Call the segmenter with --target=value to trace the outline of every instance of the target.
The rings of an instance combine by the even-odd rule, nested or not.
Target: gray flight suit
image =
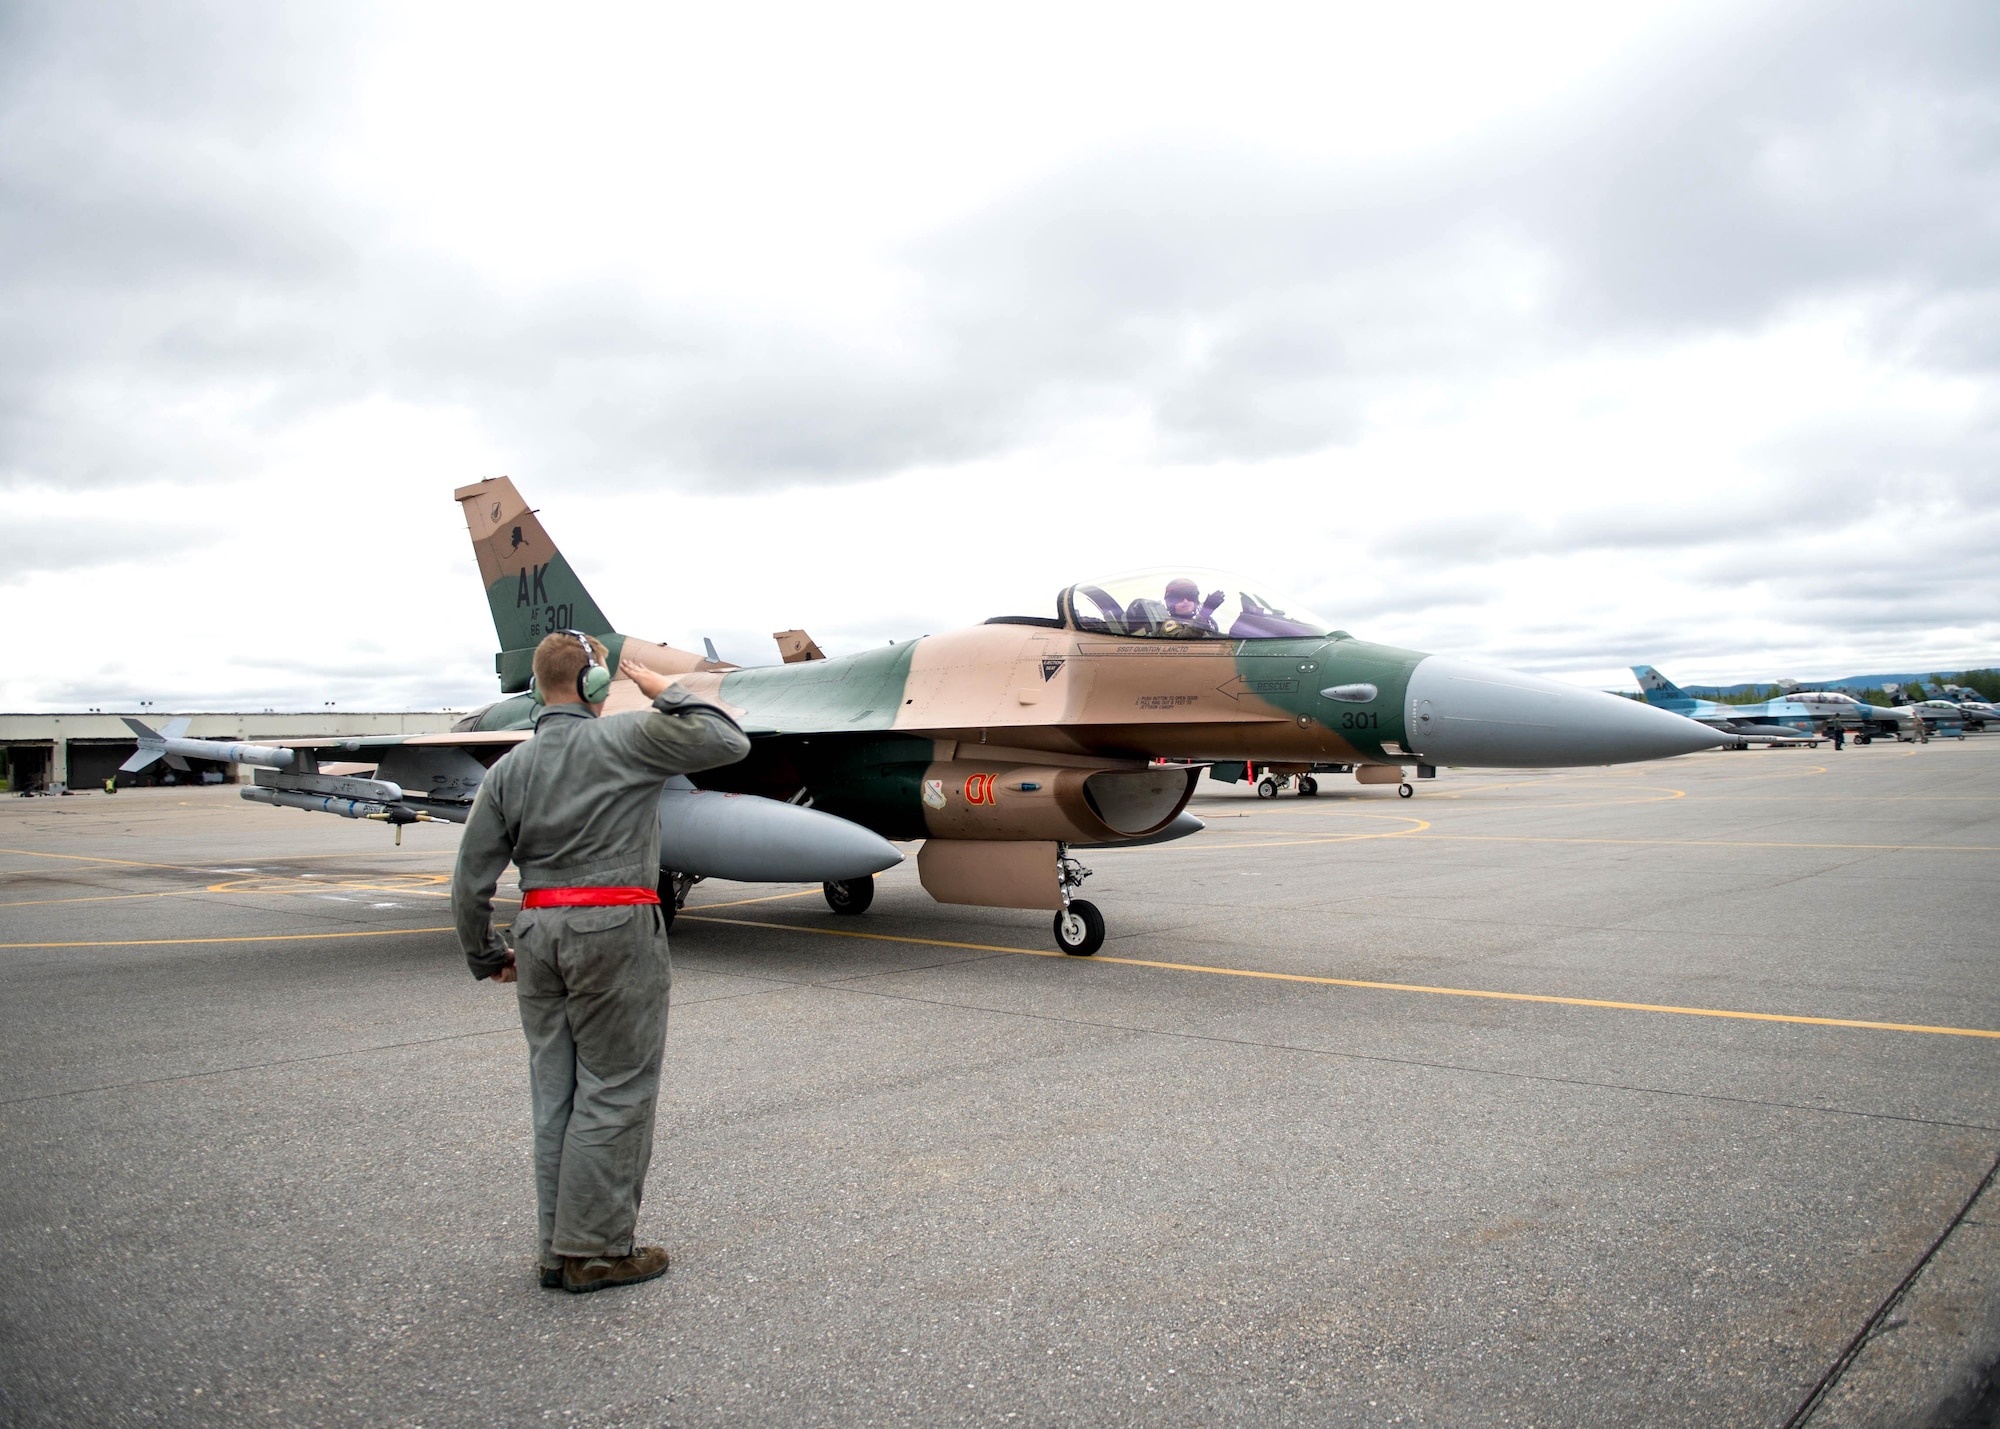
[[[659,907],[639,905],[525,909],[512,922],[520,1014],[529,1046],[541,1265],[559,1267],[563,1258],[629,1255],[651,1152],[672,974],[664,918]],[[488,978],[505,967],[507,948],[492,927],[492,892],[510,860],[518,866],[521,888],[654,887],[659,875],[658,801],[666,777],[732,763],[747,754],[750,742],[725,712],[671,687],[648,710],[596,719],[582,704],[555,705],[539,711],[535,736],[499,759],[482,783],[460,845],[451,895],[458,935],[475,978]]]

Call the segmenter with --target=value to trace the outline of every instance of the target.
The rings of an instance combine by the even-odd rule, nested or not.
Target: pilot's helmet
[[[1192,579],[1178,578],[1169,582],[1165,589],[1165,600],[1170,605],[1181,601],[1198,602],[1200,598],[1199,586]]]

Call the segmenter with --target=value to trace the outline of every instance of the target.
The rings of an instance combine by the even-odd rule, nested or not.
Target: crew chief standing
[[[518,1002],[530,1053],[541,1285],[579,1293],[643,1282],[666,1272],[668,1253],[634,1241],[637,1213],[651,1156],[671,978],[668,942],[658,897],[658,800],[666,777],[732,763],[747,754],[750,742],[729,715],[627,660],[619,670],[653,701],[651,710],[599,718],[611,681],[603,645],[579,632],[564,630],[542,639],[532,660],[540,700],[534,736],[500,758],[482,782],[460,844],[451,896],[459,938],[475,978],[518,983]],[[492,896],[509,861],[517,864],[524,908],[512,924],[512,952],[492,928]]]

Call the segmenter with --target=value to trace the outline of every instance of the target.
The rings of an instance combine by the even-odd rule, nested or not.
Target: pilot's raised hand
[[[656,698],[671,682],[669,678],[631,660],[621,656],[619,670],[621,676],[632,681],[649,700]]]
[[[1201,609],[1204,614],[1212,614],[1226,599],[1225,591],[1217,590],[1212,592],[1207,596]]]

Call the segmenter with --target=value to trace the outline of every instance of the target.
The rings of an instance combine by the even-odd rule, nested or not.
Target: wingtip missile
[[[192,723],[187,717],[177,717],[158,732],[137,718],[126,716],[121,718],[137,737],[139,749],[120,766],[121,772],[136,772],[163,758],[176,770],[187,770],[189,758],[275,769],[291,768],[296,758],[293,750],[275,746],[184,738],[183,733]]]

